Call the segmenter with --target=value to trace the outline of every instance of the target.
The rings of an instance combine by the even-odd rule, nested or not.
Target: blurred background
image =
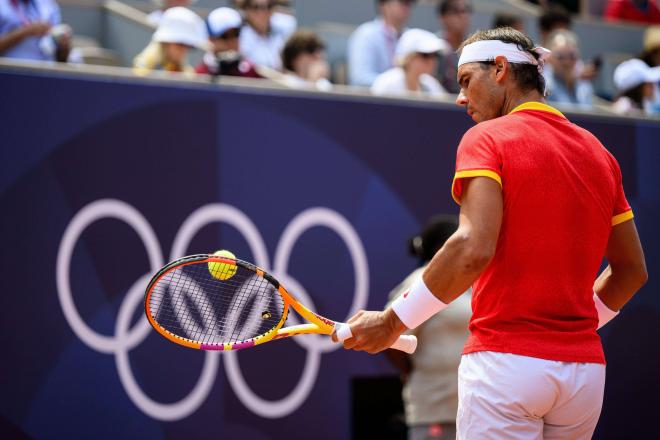
[[[162,264],[184,255],[225,249],[274,273],[303,302],[324,316],[343,321],[360,309],[383,309],[404,279],[424,263],[445,232],[432,234],[439,213],[445,229],[458,210],[450,195],[457,144],[473,121],[456,105],[455,50],[474,30],[506,25],[519,29],[554,52],[545,69],[550,102],[577,124],[593,132],[618,159],[647,258],[650,280],[614,321],[600,331],[609,364],[604,405],[594,439],[657,438],[654,416],[659,393],[660,288],[654,274],[660,271],[660,143],[660,13],[657,0],[473,0],[416,1],[398,0],[196,1],[0,0],[0,285],[4,294],[0,323],[5,344],[0,370],[0,438],[48,438],[405,439],[414,427],[422,426],[427,438],[447,438],[456,400],[452,381],[469,317],[469,301],[441,326],[447,352],[431,354],[442,380],[425,394],[442,396],[427,409],[438,418],[411,412],[411,387],[419,386],[420,359],[346,352],[322,337],[303,336],[233,353],[204,353],[175,346],[150,330],[141,305],[147,281]]]

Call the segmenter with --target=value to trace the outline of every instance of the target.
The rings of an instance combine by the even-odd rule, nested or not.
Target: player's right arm
[[[444,303],[448,304],[467,290],[489,264],[495,253],[503,214],[503,205],[502,190],[499,182],[488,177],[479,176],[474,178],[464,179],[458,230],[451,236],[430,262],[423,276],[424,281],[432,293]]]
[[[634,220],[631,219],[612,227],[605,255],[609,265],[600,275],[595,282],[594,290],[602,302],[612,311],[619,311],[647,281],[648,275],[643,251]]]

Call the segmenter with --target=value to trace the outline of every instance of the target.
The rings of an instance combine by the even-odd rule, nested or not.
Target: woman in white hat
[[[630,59],[620,64],[614,71],[614,83],[619,93],[613,105],[613,110],[620,114],[624,114],[633,116],[646,114],[647,115],[660,113],[659,109],[654,108],[653,104],[655,96],[654,86],[660,79],[660,67],[651,68],[643,61],[639,59]]]
[[[395,51],[395,58],[397,66],[384,72],[377,77],[371,87],[371,92],[378,95],[403,95],[416,94],[424,96],[439,97],[448,94],[441,85],[431,74],[436,71],[439,54],[448,50],[448,44],[429,31],[418,29],[410,29],[405,32],[398,41]]]
[[[195,12],[183,7],[176,7],[166,10],[150,43],[134,60],[134,70],[136,74],[142,75],[154,70],[161,70],[194,74],[194,68],[188,64],[187,57],[189,49],[193,48],[204,49],[208,48],[207,32],[204,22]]]

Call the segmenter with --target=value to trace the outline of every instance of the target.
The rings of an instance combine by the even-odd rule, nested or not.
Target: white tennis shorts
[[[590,439],[596,426],[602,406],[605,380],[605,365],[593,363],[577,363],[553,361],[511,354],[485,351],[462,356],[459,368],[459,402],[457,420],[457,439],[463,440],[492,439]]]

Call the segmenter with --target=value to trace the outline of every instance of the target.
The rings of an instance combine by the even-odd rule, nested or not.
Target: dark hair
[[[636,86],[625,91],[620,93],[617,97],[617,99],[624,96],[628,98],[635,103],[638,109],[643,109],[644,93],[645,83],[643,82]]]
[[[550,32],[559,27],[563,27],[570,28],[572,24],[572,20],[570,15],[566,9],[560,5],[553,4],[540,15],[538,22],[539,27],[542,32]]]
[[[457,217],[453,215],[435,215],[428,220],[420,233],[416,235],[409,240],[409,252],[413,255],[419,258],[422,263],[430,261],[437,252],[458,228],[459,223]]]
[[[289,37],[282,51],[282,59],[283,67],[288,70],[293,71],[293,62],[300,54],[307,53],[311,54],[324,49],[325,47],[322,41],[313,31],[305,29],[300,29]]]
[[[648,65],[652,67],[654,67],[656,57],[660,51],[660,47],[656,47],[658,48],[655,48],[643,51],[640,55],[639,58],[643,61]]]
[[[514,27],[516,23],[522,24],[522,19],[519,15],[504,12],[496,13],[493,24],[493,28],[506,27]]]
[[[498,40],[503,42],[516,44],[520,50],[527,51],[538,61],[539,56],[533,50],[535,46],[534,42],[525,34],[510,27],[504,27],[495,29],[481,30],[477,31],[465,40],[459,48],[459,52],[467,45],[479,41],[494,40]],[[524,91],[535,90],[544,95],[545,87],[545,80],[542,74],[538,70],[537,65],[518,63],[510,63],[509,65],[519,86]],[[485,67],[490,67],[494,60],[490,61],[485,61],[481,63]]]
[[[468,8],[471,9],[470,3],[466,0],[443,0],[439,2],[436,8],[436,15],[443,16],[452,11],[456,3],[465,3]]]

